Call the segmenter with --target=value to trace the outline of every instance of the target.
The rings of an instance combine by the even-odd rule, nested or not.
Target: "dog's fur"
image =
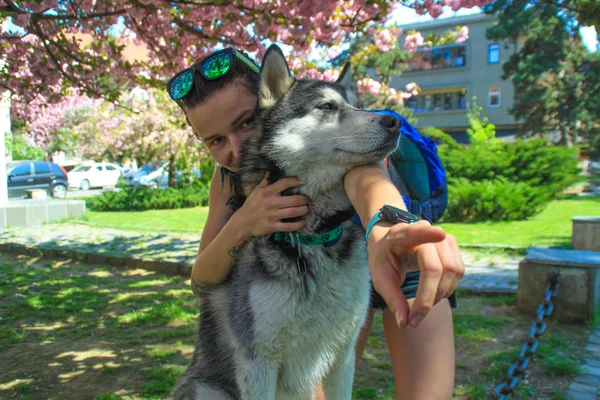
[[[393,118],[363,111],[355,107],[356,98],[350,88],[350,72],[347,64],[336,83],[310,80],[293,80],[280,49],[273,45],[267,52],[260,72],[259,115],[260,132],[246,143],[240,166],[244,190],[249,194],[268,170],[272,177],[297,176],[302,184],[300,192],[312,199],[303,234],[319,234],[342,223],[343,235],[338,243],[327,248],[322,245],[302,246],[300,259],[296,247],[264,237],[255,237],[244,245],[226,281],[207,292],[202,306],[199,338],[191,365],[176,388],[175,399],[232,400],[312,399],[317,384],[322,381],[327,400],[351,399],[355,357],[354,344],[367,311],[369,295],[369,276],[362,227],[349,220],[354,211],[342,184],[344,174],[355,166],[379,162],[394,150],[398,140],[399,122]],[[298,262],[306,262],[307,274],[299,274]]]

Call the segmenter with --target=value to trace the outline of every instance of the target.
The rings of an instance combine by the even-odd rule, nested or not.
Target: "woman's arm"
[[[426,221],[420,221],[412,225],[404,224],[391,225],[382,221],[374,226],[368,239],[369,266],[374,287],[380,293],[395,316],[399,326],[405,326],[409,323],[414,326],[418,325],[435,303],[448,296],[454,291],[464,273],[464,267],[455,239],[438,227],[433,227]],[[385,163],[355,168],[346,174],[344,181],[345,190],[361,219],[362,224],[366,227],[373,216],[385,203],[405,209],[405,205],[398,190],[389,179]],[[406,271],[411,260],[415,259],[422,274],[413,308],[409,309],[408,303],[400,288],[404,280]]]
[[[200,242],[198,254],[193,266],[191,277],[192,290],[197,296],[201,296],[213,285],[223,282],[230,272],[233,260],[229,253],[246,240],[243,230],[236,226],[235,218],[231,218],[231,212],[227,207],[226,202],[232,194],[228,184],[221,185],[221,178],[220,169],[217,168],[211,181],[209,199],[209,212]]]
[[[218,168],[211,182],[209,202],[209,213],[201,239],[198,254],[193,266],[191,279],[193,292],[198,296],[203,296],[211,287],[224,281],[230,273],[237,251],[243,243],[255,236],[264,236],[277,231],[282,232],[288,232],[300,230],[304,227],[305,221],[289,222],[281,223],[282,219],[304,216],[308,213],[308,205],[309,199],[304,195],[281,196],[281,192],[293,187],[299,186],[299,180],[294,177],[287,177],[269,185],[266,175],[253,191],[239,210],[232,214],[226,203],[232,194],[227,183],[221,188],[221,175]]]

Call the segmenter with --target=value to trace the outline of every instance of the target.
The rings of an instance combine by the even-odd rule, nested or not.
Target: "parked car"
[[[590,161],[588,165],[588,173],[593,175],[600,174],[600,161]]]
[[[125,183],[129,185],[140,185],[147,186],[151,188],[167,188],[169,179],[169,162],[154,162],[145,165],[134,173],[125,175]],[[175,169],[175,182],[180,182],[184,175],[184,171]],[[200,178],[202,172],[197,168],[195,168],[190,172],[197,177]]]
[[[163,166],[169,163],[163,162],[152,162],[143,166],[135,171],[124,174],[123,178],[126,185],[131,186],[139,185],[142,178],[146,176],[155,172],[160,169],[162,171]]]
[[[82,190],[88,190],[93,187],[116,186],[118,180],[121,176],[121,171],[118,165],[110,163],[88,163],[77,166],[76,168],[69,172],[69,188],[78,188]]]
[[[8,195],[10,197],[24,197],[27,190],[34,189],[42,189],[47,190],[48,195],[57,198],[65,198],[67,193],[68,177],[67,172],[60,166],[52,162],[40,161],[23,160],[21,161],[11,161],[6,164]]]

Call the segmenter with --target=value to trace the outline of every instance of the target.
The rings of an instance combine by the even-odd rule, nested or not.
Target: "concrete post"
[[[572,218],[573,225],[572,238],[572,247],[576,250],[586,250],[600,252],[600,216],[577,216]]]
[[[4,92],[0,97],[0,205],[5,205],[8,203],[8,199],[6,167],[6,158],[5,137],[11,134],[10,107],[10,97],[9,92]]]
[[[561,285],[557,296],[553,301],[555,308],[553,314],[560,319],[582,321],[591,320],[600,310],[600,252],[542,248],[531,248],[525,258],[519,263],[519,275],[517,297],[517,307],[522,312],[535,315],[538,305],[544,301],[544,292],[548,282],[555,276]]]

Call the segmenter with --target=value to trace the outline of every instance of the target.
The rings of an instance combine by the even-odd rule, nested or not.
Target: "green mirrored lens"
[[[231,60],[228,52],[223,52],[221,53],[215,54],[204,61],[202,65],[202,73],[205,78],[210,80],[219,78],[226,74],[229,70],[231,66]]]
[[[179,100],[186,96],[191,90],[193,85],[193,70],[187,70],[178,76],[173,80],[169,86],[169,93],[171,97],[175,100]]]

